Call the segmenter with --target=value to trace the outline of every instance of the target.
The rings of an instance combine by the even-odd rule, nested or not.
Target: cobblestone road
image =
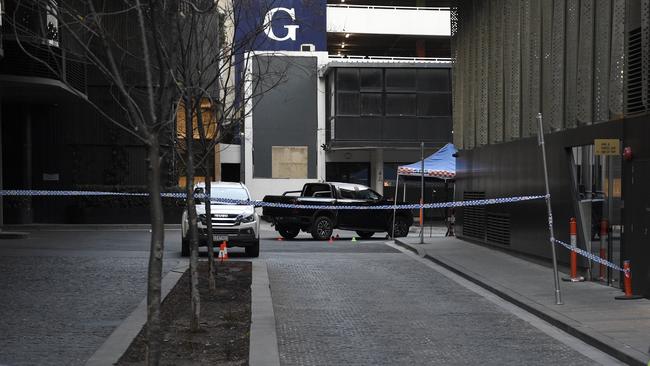
[[[464,365],[472,364],[491,365],[594,365],[593,361],[479,295],[457,284],[436,271],[378,241],[355,244],[341,241],[334,244],[310,242],[310,247],[301,252],[308,242],[288,242],[266,241],[262,245],[263,257],[267,259],[277,325],[280,360],[283,365]],[[345,248],[344,253],[337,252],[336,247]]]
[[[0,241],[0,347],[0,365],[83,365],[111,333],[135,308],[145,296],[149,230],[115,231],[93,231],[38,231],[31,234],[29,239]],[[179,232],[167,232],[169,244],[166,265],[167,269],[176,262],[178,251],[175,238]]]

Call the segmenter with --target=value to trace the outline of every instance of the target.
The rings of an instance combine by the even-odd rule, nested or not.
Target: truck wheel
[[[184,257],[189,257],[190,255],[189,240],[185,238],[182,239],[181,248],[181,256]]]
[[[249,246],[245,247],[245,252],[246,256],[253,257],[255,258],[259,256],[259,240],[257,240],[255,244],[253,246]]]
[[[317,240],[328,240],[332,235],[334,227],[333,221],[329,217],[325,216],[318,216],[314,221],[312,225],[311,232],[312,237]]]
[[[298,227],[294,227],[290,226],[286,227],[287,226],[278,226],[277,229],[281,236],[287,239],[293,239],[299,234],[300,230]]]
[[[408,235],[409,231],[410,224],[408,219],[404,217],[396,217],[395,220],[394,237],[405,237]],[[393,235],[392,229],[388,234]]]
[[[374,232],[362,231],[356,231],[357,234],[363,239],[367,239],[371,238],[374,234]]]

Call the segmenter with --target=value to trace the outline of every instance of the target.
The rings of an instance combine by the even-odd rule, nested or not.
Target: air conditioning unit
[[[314,52],[315,50],[315,45],[313,44],[301,44],[300,47],[300,51],[310,52]]]

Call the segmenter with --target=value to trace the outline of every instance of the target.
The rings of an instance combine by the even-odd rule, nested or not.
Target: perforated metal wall
[[[625,77],[626,63],[626,0],[469,0],[459,2],[452,15],[454,68],[454,125],[455,139],[465,149],[536,135],[535,115],[539,112],[544,114],[548,130],[559,130],[621,117],[624,112],[626,85]],[[643,100],[637,103],[647,109],[650,78],[650,47],[645,46],[639,58],[643,71],[638,84],[643,90]],[[650,46],[650,0],[641,0],[643,12],[639,43]]]
[[[609,120],[609,82],[611,39],[612,31],[611,27],[612,5],[611,0],[596,0],[595,25],[594,73],[593,116],[593,121],[598,122]]]
[[[610,118],[617,119],[622,117],[624,112],[624,81],[625,59],[625,23],[626,15],[625,0],[613,0],[612,9],[612,23],[611,56],[609,82],[609,106],[611,115]]]
[[[579,125],[589,124],[592,120],[592,112],[593,106],[592,102],[593,90],[593,65],[594,61],[593,56],[594,10],[594,0],[584,0],[580,2],[580,22],[579,37],[578,58],[577,91],[577,120]]]
[[[550,51],[551,49],[550,64],[551,72],[549,92],[550,98],[550,113],[544,113],[550,125],[557,129],[561,129],[565,127],[564,116],[565,56],[565,45],[566,33],[565,29],[566,5],[566,0],[555,0],[553,4],[553,17],[551,22],[552,26],[551,44]]]

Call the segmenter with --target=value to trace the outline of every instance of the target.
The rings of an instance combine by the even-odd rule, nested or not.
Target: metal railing
[[[450,7],[418,7],[396,6],[387,6],[365,5],[359,5],[337,4],[328,4],[327,7],[338,8],[368,9],[394,10],[399,10],[434,11],[450,11]]]

